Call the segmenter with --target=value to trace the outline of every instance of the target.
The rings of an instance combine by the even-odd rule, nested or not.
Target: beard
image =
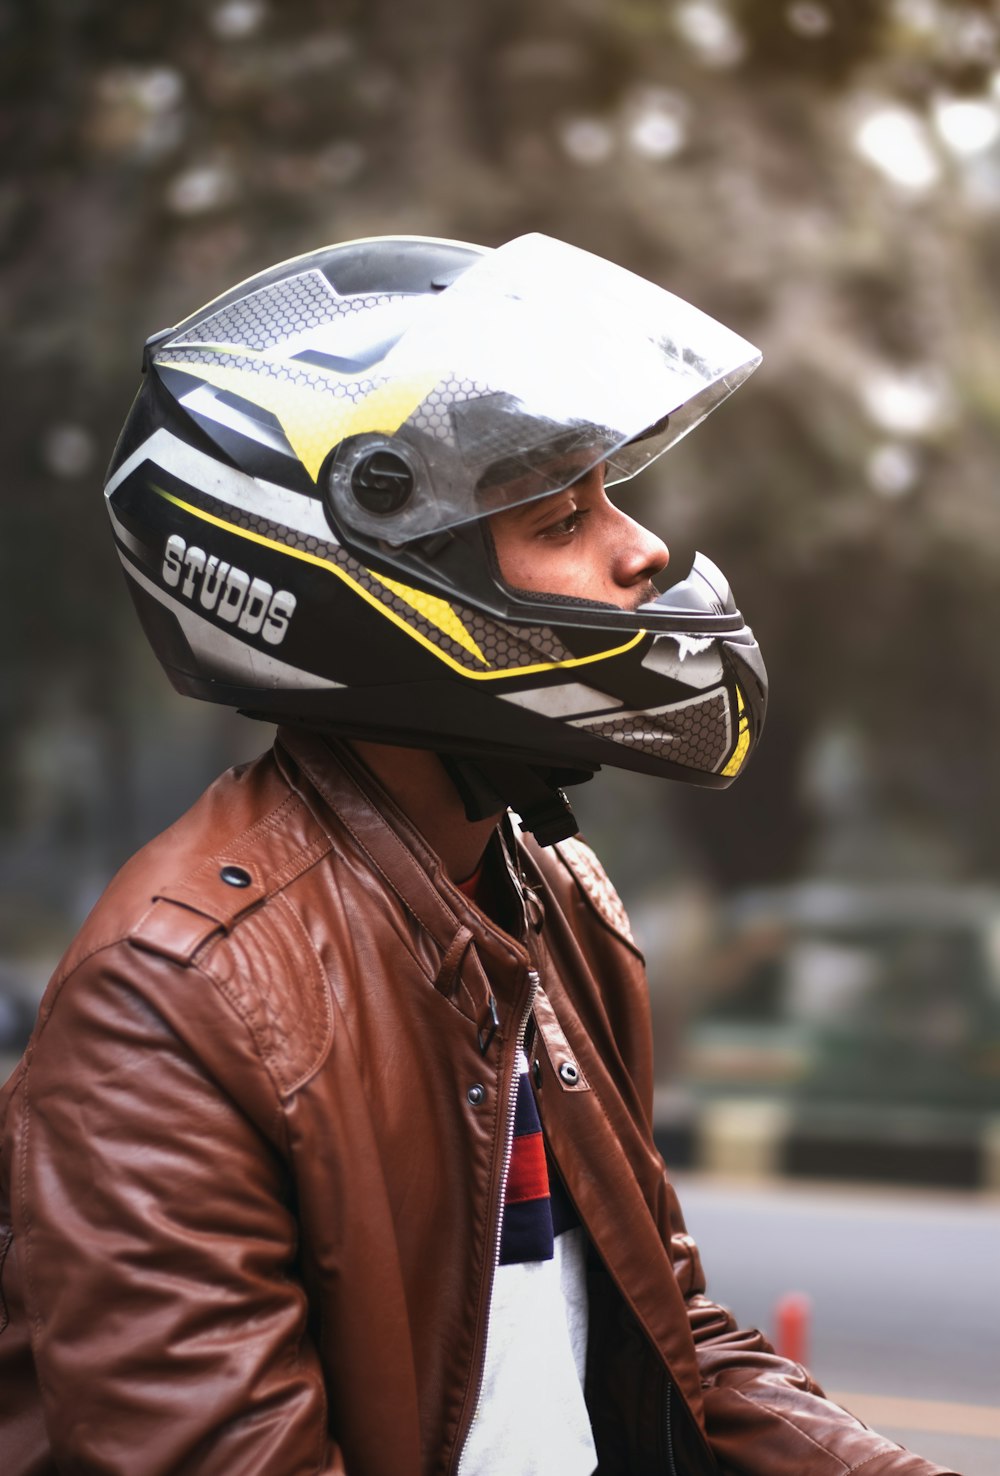
[[[632,611],[636,611],[643,605],[654,602],[658,599],[661,593],[655,585],[650,581],[633,592],[629,607]]]

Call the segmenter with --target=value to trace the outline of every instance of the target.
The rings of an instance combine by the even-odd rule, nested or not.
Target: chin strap
[[[488,818],[510,807],[517,813],[522,830],[533,833],[539,845],[548,846],[577,834],[577,822],[562,786],[582,782],[593,777],[593,770],[550,770],[526,764],[497,759],[470,759],[442,753],[442,762],[464,805],[467,818],[471,821]]]
[[[513,809],[518,816],[521,829],[534,835],[539,845],[548,846],[577,834],[579,827],[563,787],[578,784],[593,778],[599,768],[550,768],[502,758],[471,758],[438,751],[438,755],[464,806],[469,821],[486,819]],[[284,720],[320,734],[328,741],[349,736],[372,737],[374,741],[387,741],[383,737],[362,729],[353,735],[342,727],[334,735],[320,719],[289,719]],[[240,708],[241,715],[271,722],[274,717]]]

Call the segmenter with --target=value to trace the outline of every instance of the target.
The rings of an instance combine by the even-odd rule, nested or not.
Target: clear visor
[[[631,477],[697,425],[754,370],[762,357],[754,346],[690,304],[626,270],[572,246],[538,234],[520,237],[480,259],[439,296],[422,301],[411,323],[378,367],[379,395],[408,407],[402,420],[385,428],[385,450],[404,450],[414,472],[413,494],[384,513],[360,508],[349,491],[358,456],[371,453],[375,436],[334,462],[330,491],[354,524],[396,542],[422,536],[561,490],[599,462],[607,462],[609,485]]]

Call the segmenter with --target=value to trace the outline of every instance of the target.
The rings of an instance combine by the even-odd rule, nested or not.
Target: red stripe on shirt
[[[549,1185],[542,1132],[522,1135],[514,1139],[505,1201],[508,1205],[549,1196]]]

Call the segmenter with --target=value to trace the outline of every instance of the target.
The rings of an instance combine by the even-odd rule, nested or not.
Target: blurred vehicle
[[[35,1022],[39,1000],[50,970],[49,963],[35,964],[3,958],[0,962],[0,1086],[14,1068],[26,1045]]]
[[[993,889],[923,884],[869,884],[814,881],[739,893],[720,909],[717,935],[699,1005],[690,1022],[681,1070],[687,1086],[697,1095],[757,1095],[820,1104],[989,1111],[1000,1106],[1000,892]]]

